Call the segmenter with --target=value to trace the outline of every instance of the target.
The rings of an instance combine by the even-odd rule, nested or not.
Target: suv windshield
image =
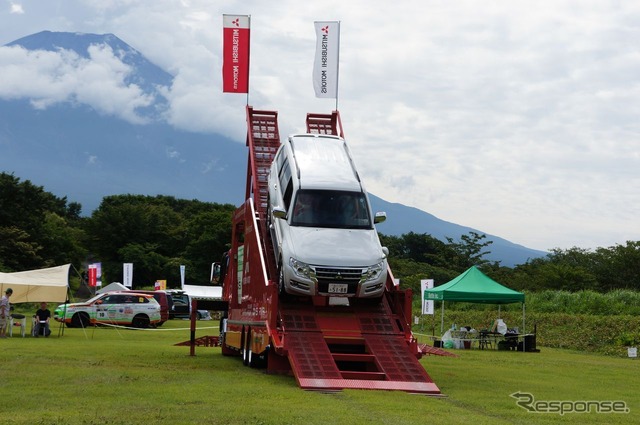
[[[291,226],[357,229],[368,229],[372,227],[364,192],[337,191],[331,190],[299,190],[292,208]]]

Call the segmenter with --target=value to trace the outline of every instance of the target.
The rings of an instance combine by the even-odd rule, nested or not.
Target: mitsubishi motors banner
[[[101,276],[102,278],[101,269],[101,263],[93,263],[88,265],[88,285],[91,287],[102,287]]]
[[[96,287],[97,275],[97,270],[94,265],[89,265],[88,270],[88,286],[92,287]]]
[[[313,73],[313,84],[316,97],[323,98],[337,98],[338,88],[339,50],[340,21],[315,21],[315,30],[317,39]]]
[[[123,282],[124,286],[128,288],[132,288],[133,270],[133,263],[123,263]]]
[[[238,93],[248,93],[249,79],[250,19],[250,15],[228,15],[224,14],[223,19],[223,92]]]
[[[434,300],[424,300],[424,293],[426,289],[432,289],[434,286],[434,279],[422,279],[421,282],[422,315],[434,315]]]

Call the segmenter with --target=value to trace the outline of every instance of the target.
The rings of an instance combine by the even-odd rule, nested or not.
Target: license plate
[[[330,283],[328,286],[328,291],[329,293],[340,294],[346,294],[348,291],[348,285],[346,284],[338,284]]]

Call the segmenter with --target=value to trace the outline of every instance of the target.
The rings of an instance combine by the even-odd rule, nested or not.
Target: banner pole
[[[338,45],[337,54],[337,63],[336,84],[336,111],[338,111],[338,102],[339,84],[340,66],[339,68],[340,60],[340,31],[341,21],[338,21],[338,38],[337,47]]]

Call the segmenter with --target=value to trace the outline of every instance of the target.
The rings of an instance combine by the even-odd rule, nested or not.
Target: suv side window
[[[103,304],[112,304],[116,303],[115,299],[116,297],[115,295],[112,295],[104,297],[101,299],[102,303]]]
[[[283,197],[284,206],[286,211],[290,210],[289,209],[292,197],[293,189],[293,182],[291,178],[289,178],[289,180],[284,192]]]
[[[282,166],[279,170],[279,179],[280,189],[282,194],[284,205],[283,207],[288,211],[290,205],[293,189],[293,184],[291,176],[291,171],[289,161],[287,160],[285,154],[281,156],[286,158],[283,162]]]

